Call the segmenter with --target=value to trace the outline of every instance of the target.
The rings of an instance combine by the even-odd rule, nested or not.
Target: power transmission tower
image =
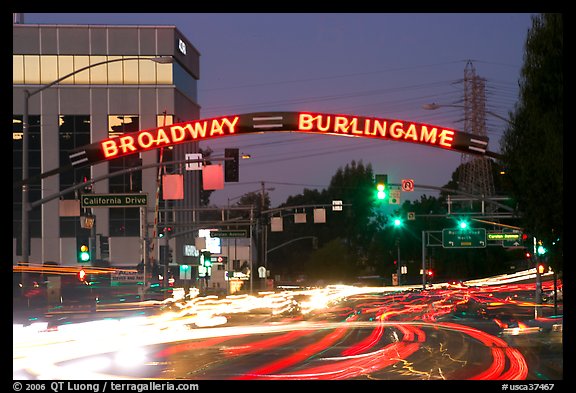
[[[470,60],[468,61],[465,68],[464,75],[464,131],[471,134],[486,137],[486,111],[485,80],[477,75],[475,68]],[[458,179],[459,183],[459,189],[468,193],[487,197],[494,196],[495,190],[491,166],[491,162],[489,158],[463,153],[461,159],[461,166]]]

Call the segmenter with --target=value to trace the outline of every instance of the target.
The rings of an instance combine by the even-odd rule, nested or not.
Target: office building
[[[198,153],[198,143],[188,143],[161,150],[154,150],[83,167],[70,168],[69,153],[75,148],[121,134],[200,118],[196,84],[199,79],[199,54],[192,44],[175,26],[63,25],[39,25],[22,23],[23,18],[14,16],[13,29],[13,180],[16,185],[23,178],[22,125],[27,100],[28,106],[28,167],[29,181],[28,201],[33,208],[29,211],[29,264],[55,262],[61,265],[79,265],[79,246],[84,242],[89,242],[92,265],[113,266],[135,266],[144,259],[144,239],[149,239],[147,251],[152,259],[158,261],[165,243],[157,238],[166,219],[184,229],[193,219],[191,208],[200,205],[199,171],[185,171],[182,164],[172,164],[164,168],[150,165],[160,162],[185,160],[188,153]],[[66,201],[77,200],[81,192],[102,194],[121,193],[127,194],[138,193],[147,195],[147,205],[143,207],[80,208],[79,215],[70,215]],[[13,265],[22,260],[22,187],[17,185],[13,187]],[[158,198],[159,174],[183,174],[185,199],[165,202]],[[186,236],[171,239],[168,246],[174,259],[181,258],[185,243],[194,244],[193,232]],[[103,179],[87,186],[59,196],[64,191],[94,179]],[[111,176],[112,173],[143,165],[148,168]],[[60,82],[35,93],[39,89],[71,74]],[[157,62],[159,58],[170,58],[172,62]],[[171,210],[170,216],[161,213],[164,208]],[[25,90],[31,94],[26,101]]]

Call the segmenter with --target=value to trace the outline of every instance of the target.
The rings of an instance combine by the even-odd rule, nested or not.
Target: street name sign
[[[442,246],[445,248],[486,248],[486,230],[483,228],[473,228],[471,229],[442,229]]]
[[[507,240],[512,241],[517,240],[520,238],[520,234],[516,233],[495,232],[493,232],[487,234],[487,240],[491,240],[502,241]]]
[[[507,248],[522,247],[522,240],[521,242],[522,231],[504,228],[502,232],[492,232],[487,234],[487,240],[492,241],[501,241],[502,246]]]
[[[220,230],[216,231],[210,231],[210,237],[215,238],[243,238],[247,237],[247,231],[245,230]]]
[[[86,208],[97,207],[119,207],[123,208],[128,207],[137,207],[146,206],[148,201],[146,193],[130,193],[128,194],[83,194],[80,199],[82,207]]]

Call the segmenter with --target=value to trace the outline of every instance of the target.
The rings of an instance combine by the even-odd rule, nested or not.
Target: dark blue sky
[[[513,110],[518,98],[518,83],[523,62],[524,46],[532,15],[527,13],[263,13],[67,13],[42,14],[26,13],[24,23],[144,25],[174,25],[189,39],[200,53],[199,100],[202,118],[262,111],[315,111],[415,121],[464,130],[462,109],[445,107],[431,112],[421,108],[425,103],[461,104],[464,94],[464,69],[470,60],[478,75],[486,80],[486,110],[505,117]],[[414,179],[416,184],[444,186],[461,162],[461,154],[409,143],[290,133],[230,137],[202,143],[202,148],[210,147],[216,155],[222,155],[225,147],[236,147],[253,158],[241,162],[240,183],[226,183],[226,189],[213,192],[211,204],[224,205],[236,202],[243,193],[260,189],[262,180],[269,189],[273,207],[284,202],[288,196],[301,193],[304,188],[325,189],[337,170],[355,160],[372,165],[374,173],[387,173],[391,182],[398,183],[407,178]],[[497,152],[506,123],[487,114],[487,129],[490,140],[489,150]],[[403,193],[403,198],[419,199],[422,194],[436,195],[435,191],[418,189],[412,193]]]

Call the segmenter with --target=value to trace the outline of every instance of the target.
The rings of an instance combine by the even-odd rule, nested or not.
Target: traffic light
[[[209,251],[202,251],[202,252],[200,255],[200,265],[206,267],[211,267],[211,252]]]
[[[547,271],[546,266],[544,263],[540,262],[537,266],[537,270],[538,274],[543,274]]]
[[[531,236],[531,235],[524,233],[522,233],[521,238],[521,243],[523,247],[527,250],[534,252],[534,237]]]
[[[464,230],[469,229],[469,223],[467,219],[463,218],[462,218],[458,220],[458,227],[460,230]]]
[[[77,256],[78,262],[84,263],[92,261],[91,260],[90,250],[89,247],[88,242],[82,242],[79,247]]]
[[[542,255],[546,254],[547,250],[543,245],[542,241],[538,241],[536,251],[539,256],[544,256]]]
[[[85,282],[86,278],[86,273],[84,269],[82,268],[78,271],[77,276],[78,280],[81,282]]]
[[[83,193],[92,193],[93,191],[93,184],[91,183],[87,184],[83,187]],[[84,176],[83,179],[83,183],[87,183],[89,180],[87,176]]]
[[[163,238],[165,235],[170,236],[171,236],[172,232],[172,228],[171,226],[167,226],[159,229],[159,233],[158,237],[161,238]]]
[[[225,148],[224,178],[225,182],[239,182],[239,148]]]
[[[385,200],[388,194],[388,176],[385,174],[378,174],[374,176],[376,177],[375,178],[376,196],[378,200]]]
[[[433,279],[434,275],[434,273],[432,269],[428,269],[426,272],[426,281],[429,283],[431,283]]]
[[[398,227],[402,226],[403,222],[401,218],[396,217],[396,218],[393,219],[393,223],[394,227],[395,227],[399,228]]]

